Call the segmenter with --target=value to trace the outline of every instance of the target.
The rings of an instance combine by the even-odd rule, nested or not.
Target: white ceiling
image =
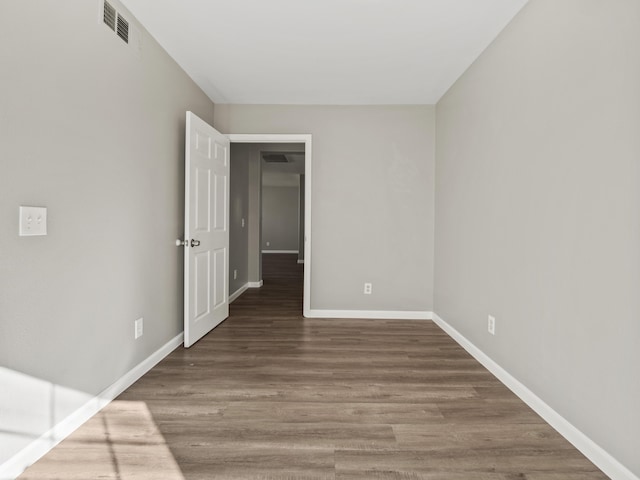
[[[298,104],[435,104],[523,6],[528,0],[120,0],[208,95],[215,103]]]

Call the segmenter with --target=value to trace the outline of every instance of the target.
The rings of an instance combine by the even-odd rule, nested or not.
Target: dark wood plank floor
[[[145,422],[127,438],[123,432],[121,450],[149,443],[154,449],[142,454],[136,470],[112,451],[104,462],[76,454],[75,463],[59,452],[67,448],[82,451],[83,439],[92,435],[84,426],[23,475],[30,479],[59,478],[274,479],[587,480],[608,478],[430,321],[304,319],[302,315],[302,266],[296,264],[295,255],[264,255],[264,288],[246,291],[231,307],[231,317],[190,349],[179,348],[124,393],[106,411],[111,425],[127,425],[127,420],[118,421],[118,409],[138,409]],[[90,452],[113,439],[99,426],[97,439],[92,438]],[[57,468],[59,477],[50,473]],[[77,470],[86,476],[74,476]]]

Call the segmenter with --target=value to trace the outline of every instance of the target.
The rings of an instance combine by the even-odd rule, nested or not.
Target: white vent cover
[[[102,16],[103,22],[113,31],[115,32],[118,37],[128,44],[129,42],[129,21],[124,18],[107,0],[103,0]]]
[[[115,31],[116,19],[116,11],[114,7],[105,1],[103,9],[103,21],[111,30]]]
[[[289,163],[289,161],[286,155],[285,154],[275,153],[264,153],[262,156],[263,160],[267,163]]]
[[[123,18],[120,14],[118,14],[117,25],[117,34],[125,43],[129,43],[129,22]]]

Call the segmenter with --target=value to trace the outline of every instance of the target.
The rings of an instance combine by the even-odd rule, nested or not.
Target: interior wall
[[[639,436],[640,428],[640,348],[640,134],[640,27],[640,2],[633,0],[606,2],[595,0],[532,0],[437,105],[436,233],[435,312],[564,417],[633,472],[640,476]],[[496,336],[487,334],[487,315],[496,316]]]
[[[230,295],[242,288],[248,283],[249,243],[249,194],[250,188],[249,165],[250,161],[248,144],[231,144],[230,158],[229,229],[229,291]]]
[[[214,127],[226,133],[284,133],[313,134],[311,309],[331,310],[431,311],[433,288],[433,242],[435,119],[435,108],[430,106],[307,106],[229,105],[222,108],[216,107]],[[373,295],[363,295],[364,282],[373,283]]]
[[[298,187],[276,186],[269,186],[263,185],[262,194],[262,249],[263,253],[270,251],[281,251],[298,252],[299,231],[298,226],[298,213],[299,191]]]
[[[214,105],[142,28],[128,17],[141,33],[141,50],[137,52],[137,37],[128,46],[101,22],[97,1],[71,0],[59,3],[30,0],[3,0],[0,5],[0,58],[2,62],[0,101],[0,323],[0,369],[7,373],[2,382],[2,409],[18,429],[0,424],[0,463],[97,394],[182,331],[183,285],[183,249],[175,247],[175,240],[182,237],[184,212],[184,146],[185,110],[190,110],[212,124]],[[48,236],[18,237],[18,209],[21,204],[48,207]],[[134,341],[134,320],[144,317],[144,336]],[[29,385],[46,385],[47,396]],[[10,385],[4,382],[7,377],[17,379]],[[112,3],[127,15],[117,0]]]

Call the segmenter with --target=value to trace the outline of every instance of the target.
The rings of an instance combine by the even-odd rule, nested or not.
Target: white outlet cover
[[[135,326],[134,338],[137,339],[143,335],[143,318],[140,318],[135,321]]]
[[[495,324],[496,322],[495,317],[494,317],[490,315],[488,317],[488,332],[493,335],[495,335]]]
[[[47,207],[40,207],[20,206],[19,211],[19,236],[42,236],[47,235]]]

